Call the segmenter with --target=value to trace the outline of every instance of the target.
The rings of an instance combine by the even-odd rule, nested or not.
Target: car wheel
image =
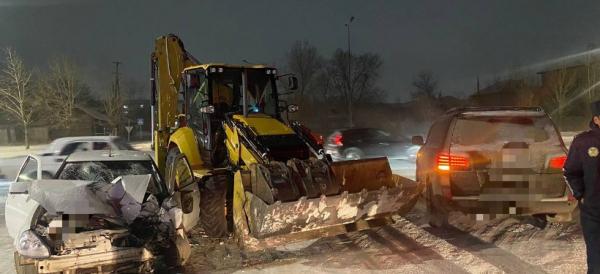
[[[345,153],[345,159],[348,160],[359,160],[364,158],[364,154],[360,149],[352,148],[350,149],[348,149]]]
[[[14,261],[15,269],[17,274],[37,274],[38,272],[35,264],[32,264],[20,265],[20,263],[22,256],[15,251],[14,254]]]
[[[449,226],[448,219],[448,213],[447,213],[436,205],[437,204],[434,200],[434,196],[432,187],[430,182],[426,189],[427,197],[427,206],[428,222],[431,227],[438,228],[443,228]]]

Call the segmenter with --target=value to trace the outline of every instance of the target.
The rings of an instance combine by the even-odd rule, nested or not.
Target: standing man
[[[581,225],[586,245],[587,254],[588,274],[600,274],[600,158],[599,154],[600,146],[600,100],[592,103],[591,106],[592,119],[590,123],[591,130],[576,135],[570,147],[568,156],[564,166],[564,175],[570,188],[572,194],[579,202],[579,206],[581,213]]]

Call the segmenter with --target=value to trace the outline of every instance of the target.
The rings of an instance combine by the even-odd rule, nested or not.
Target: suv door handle
[[[64,159],[58,158],[54,160],[56,161],[55,162],[59,163],[64,161]]]

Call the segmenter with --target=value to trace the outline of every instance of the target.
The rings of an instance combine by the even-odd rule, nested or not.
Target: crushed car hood
[[[150,193],[151,175],[127,175],[116,178],[112,183],[100,182],[65,180],[40,180],[28,182],[29,197],[38,202],[47,212],[41,217],[44,221],[36,225],[34,232],[45,238],[59,256],[72,255],[98,254],[110,250],[114,251],[120,248],[143,248],[154,255],[173,251],[173,244],[181,264],[189,258],[189,245],[182,230],[183,212],[176,197],[172,196],[161,199]],[[108,239],[102,245],[97,239]]]
[[[129,175],[116,178],[112,183],[68,180],[39,180],[28,182],[29,197],[38,202],[50,215],[65,214],[101,214],[116,217],[120,217],[130,224],[141,213],[143,200],[152,175]]]

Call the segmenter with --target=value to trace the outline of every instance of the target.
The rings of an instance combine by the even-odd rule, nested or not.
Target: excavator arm
[[[199,62],[185,50],[183,43],[176,35],[171,34],[159,37],[155,41],[155,51],[151,54],[152,70],[151,82],[152,88],[152,106],[158,108],[156,122],[151,125],[158,127],[153,130],[154,134],[155,158],[159,170],[165,171],[165,164],[166,154],[169,148],[169,138],[178,118],[181,113],[178,107],[178,101],[182,80],[182,72],[188,67],[199,65]]]

